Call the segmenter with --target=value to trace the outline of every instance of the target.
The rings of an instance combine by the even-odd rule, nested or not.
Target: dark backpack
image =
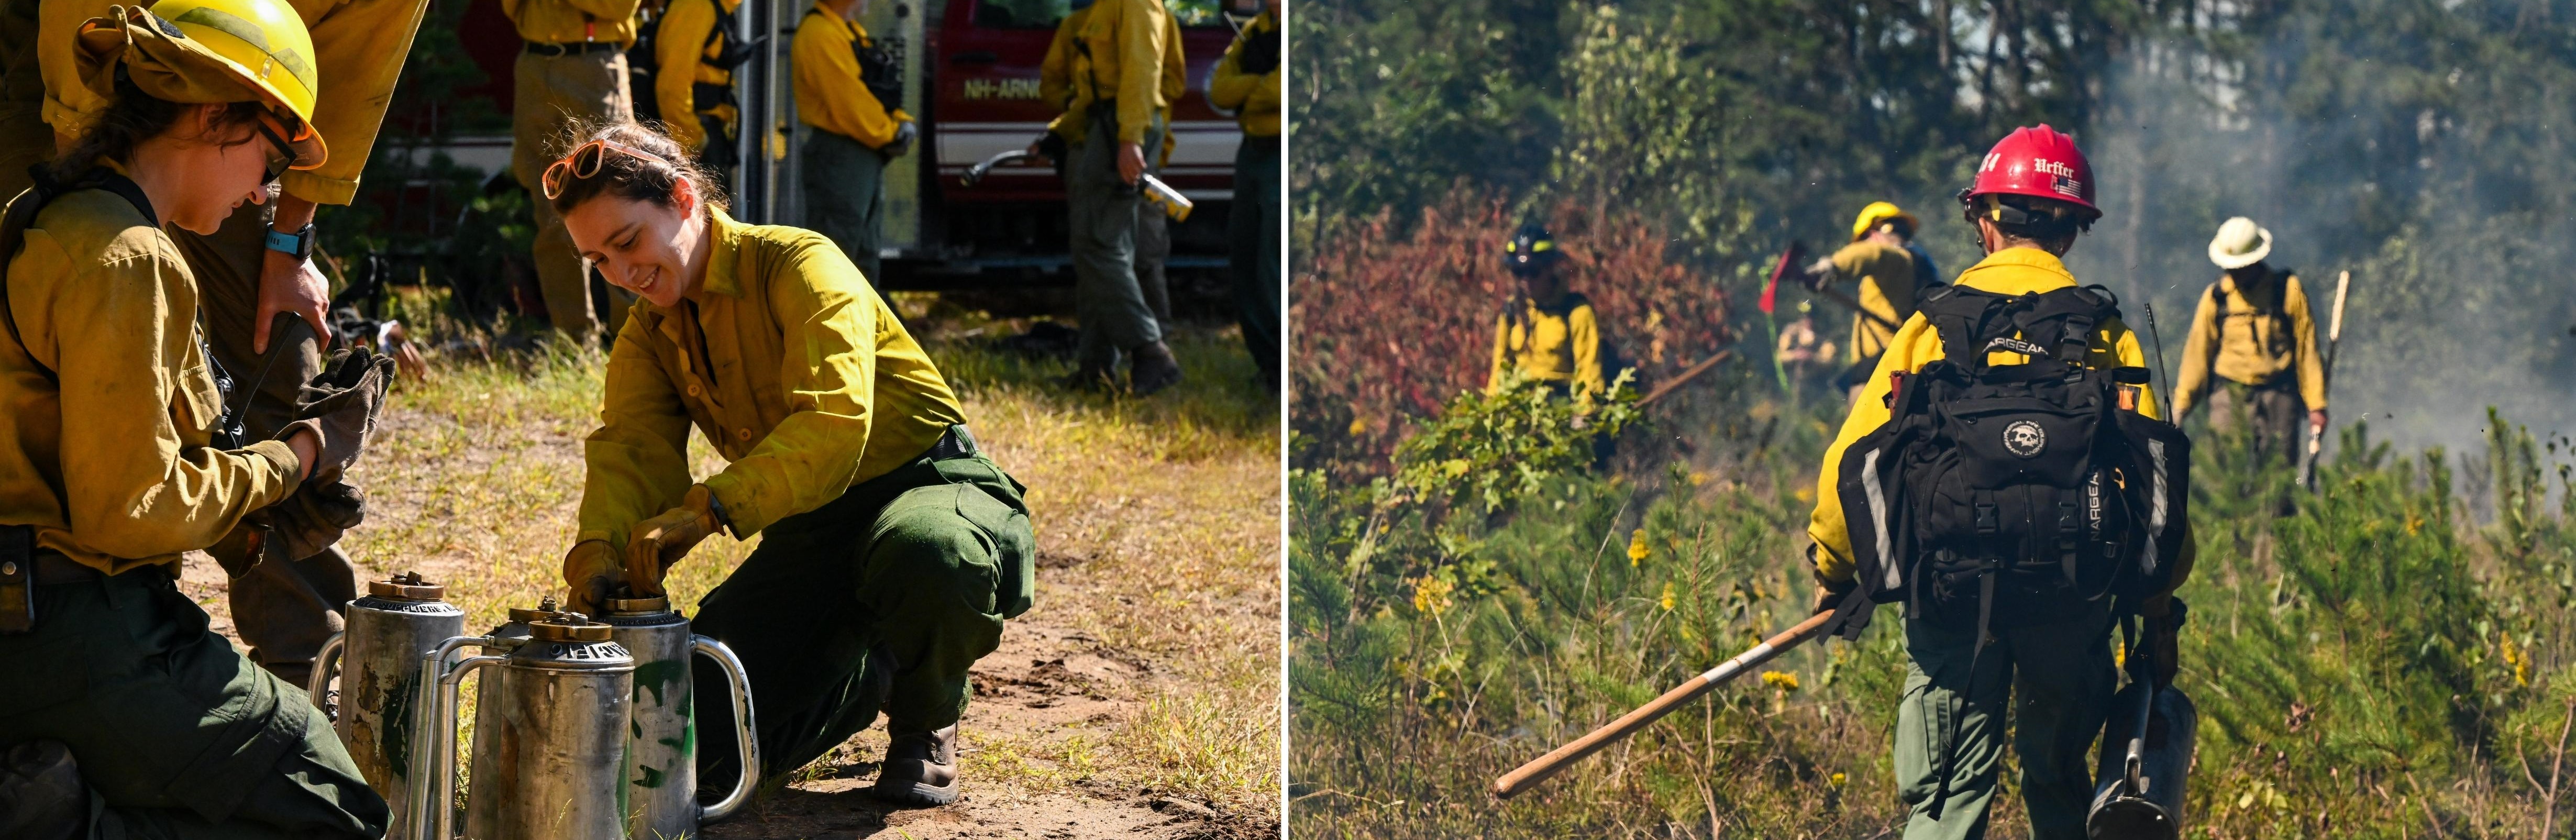
[[[1904,602],[1909,616],[1977,630],[1980,648],[1989,627],[2033,625],[2074,618],[2107,598],[2125,612],[2169,583],[2182,546],[2190,444],[2174,426],[2120,407],[2148,380],[2145,368],[2091,369],[2082,363],[2097,326],[2119,316],[2115,298],[2097,286],[2009,296],[1953,285],[1931,289],[1918,308],[1939,334],[1945,357],[1898,379],[1889,397],[1890,421],[1846,448],[1838,475],[1860,587],[1845,605],[1841,632],[1854,639],[1867,622],[1867,603]],[[2000,350],[2026,354],[2026,364],[1988,365],[1988,353]]]

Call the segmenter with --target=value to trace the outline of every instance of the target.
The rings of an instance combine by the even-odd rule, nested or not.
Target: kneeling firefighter
[[[1856,639],[1874,603],[1902,603],[1909,661],[1893,759],[1912,840],[1982,837],[2000,768],[2007,703],[2018,695],[2014,742],[2034,838],[2084,838],[2093,793],[2089,750],[2109,715],[2117,678],[2111,640],[2115,625],[2143,616],[2147,640],[2133,661],[2158,687],[2171,683],[2180,610],[2171,593],[2187,576],[2193,555],[2185,515],[2188,443],[2155,407],[2144,354],[2107,290],[2080,286],[2060,259],[2096,218],[2092,172],[2071,138],[2043,126],[2019,129],[1996,145],[1961,200],[1987,257],[1948,286],[1930,289],[1893,337],[1822,464],[1810,557],[1820,588],[1816,610],[1842,610],[1839,633]]]
[[[640,296],[609,357],[600,427],[588,436],[579,537],[563,563],[573,610],[592,614],[621,587],[639,596],[662,595],[664,574],[699,541],[723,529],[740,539],[763,533],[760,546],[703,601],[691,629],[736,651],[751,681],[763,775],[788,772],[829,751],[885,713],[892,740],[874,789],[881,797],[914,804],[951,803],[960,792],[955,750],[972,662],[996,649],[1004,620],[1028,610],[1033,598],[1034,539],[1020,485],[979,452],[952,389],[859,270],[829,238],[798,228],[737,224],[709,176],[667,137],[629,122],[594,127],[544,175],[543,186],[579,248],[610,281]],[[739,774],[728,706],[700,704],[698,778],[705,789],[729,790]],[[693,483],[686,439],[694,424],[731,464]],[[698,669],[698,697],[726,695],[720,672]]]
[[[231,378],[211,359],[191,267],[162,225],[209,236],[243,203],[261,203],[284,171],[321,166],[327,149],[309,122],[318,86],[310,38],[294,9],[277,0],[163,0],[151,9],[116,6],[75,33],[79,82],[108,104],[76,144],[46,167],[0,218],[0,249],[11,255],[0,288],[0,479],[0,731],[0,837],[379,838],[389,814],[304,691],[261,668],[210,629],[208,616],[174,584],[183,553],[238,539],[267,546],[242,553],[269,563],[306,557],[360,519],[363,499],[339,480],[362,449],[392,372],[389,359],[345,352],[303,389],[297,416],[273,440],[241,441],[239,418],[223,411]]]

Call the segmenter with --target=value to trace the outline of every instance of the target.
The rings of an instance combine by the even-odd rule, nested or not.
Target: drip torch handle
[[[760,756],[750,687],[746,671],[738,657],[719,641],[700,635],[691,635],[692,651],[715,661],[727,679],[733,712],[734,727],[741,771],[734,789],[718,802],[702,808],[699,819],[703,822],[715,822],[727,818],[749,801],[760,780]]]
[[[443,713],[439,705],[453,693],[441,690],[449,675],[446,659],[464,646],[487,647],[496,641],[490,636],[458,637],[443,640],[422,658],[410,730],[413,738],[409,766],[405,822],[411,840],[449,840],[445,825],[453,795],[452,787],[455,726],[452,713]],[[460,663],[455,673],[460,679],[466,664]],[[501,657],[477,657],[468,659],[498,661]]]
[[[342,653],[346,639],[344,632],[335,632],[328,637],[312,660],[308,689],[310,700],[316,708],[328,709],[324,699],[331,680],[331,667],[333,660]]]

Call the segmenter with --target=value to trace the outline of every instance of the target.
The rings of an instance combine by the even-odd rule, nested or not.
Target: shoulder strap
[[[1917,311],[1933,326],[1942,345],[1945,358],[1954,364],[1971,369],[1983,369],[1986,341],[1996,313],[2012,299],[1984,291],[1954,284],[1930,289],[1917,304]]]
[[[2119,316],[2116,298],[2103,286],[2057,288],[2034,296],[2028,309],[2016,313],[2016,324],[2026,340],[2050,349],[2050,354],[2059,360],[2071,364],[2080,364],[2089,347],[2094,330],[2102,323]]]
[[[40,211],[61,195],[83,189],[105,189],[126,198],[155,228],[158,222],[149,200],[134,182],[122,175],[103,168],[93,170],[76,181],[67,184],[55,180],[47,163],[30,166],[33,185],[10,201],[4,214],[0,214],[0,322],[5,322],[9,334],[48,382],[59,384],[58,374],[33,356],[32,349],[25,342],[9,300],[6,264],[14,259],[24,243],[24,234]]]

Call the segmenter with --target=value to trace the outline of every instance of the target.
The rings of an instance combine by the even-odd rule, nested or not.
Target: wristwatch
[[[272,227],[266,230],[266,247],[270,250],[277,251],[291,256],[300,261],[309,259],[313,250],[316,234],[314,225],[309,223],[293,234],[279,232]]]

